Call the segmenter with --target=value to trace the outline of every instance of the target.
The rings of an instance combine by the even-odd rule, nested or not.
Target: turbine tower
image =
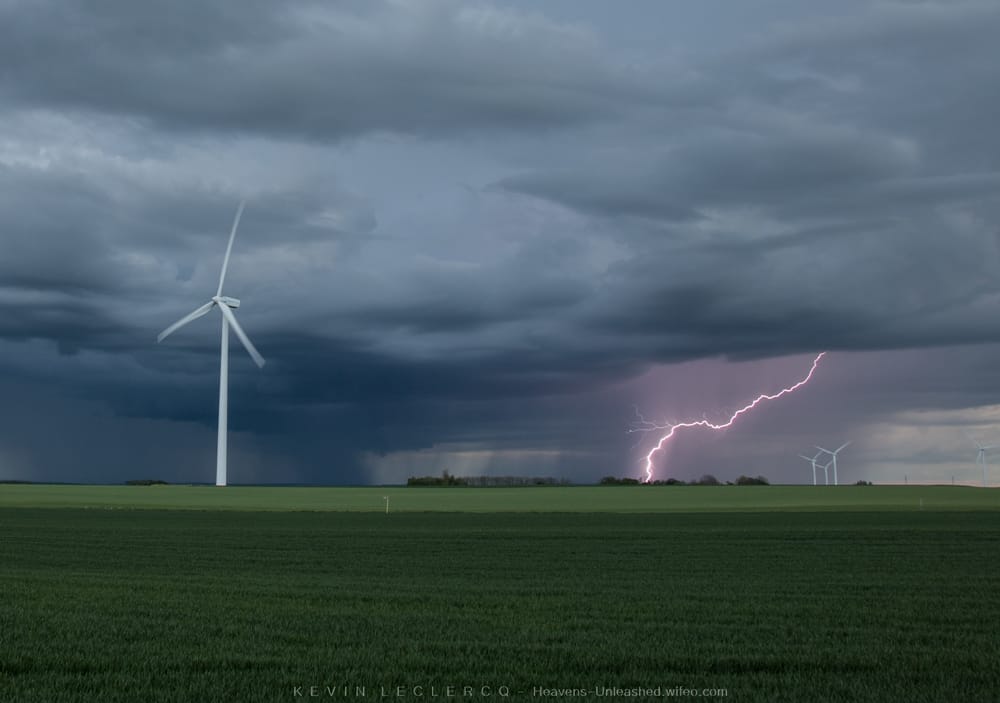
[[[810,457],[803,455],[798,455],[803,459],[810,462],[812,466],[813,480],[813,485],[816,486],[817,484],[817,476],[816,471],[817,461],[822,452],[818,452],[814,457]]]
[[[833,460],[829,461],[821,467],[824,471],[825,485],[830,485],[829,476],[829,469],[831,465],[832,461]]]
[[[837,454],[849,445],[853,441],[849,441],[832,451],[818,446],[814,447],[822,452],[831,455],[831,462],[826,466],[833,465],[834,485],[839,485],[837,470]]]
[[[241,202],[236,213],[222,266],[217,292],[208,302],[171,325],[158,335],[157,342],[162,342],[166,337],[187,324],[209,313],[213,308],[217,308],[221,314],[220,371],[216,486],[227,486],[227,444],[228,398],[229,332],[230,326],[244,347],[258,367],[263,367],[265,362],[239,324],[232,310],[239,308],[240,300],[222,295],[226,273],[236,232],[245,204]]]

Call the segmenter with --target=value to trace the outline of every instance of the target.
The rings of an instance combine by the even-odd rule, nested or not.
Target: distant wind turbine
[[[987,469],[986,452],[998,447],[994,444],[988,445],[984,445],[970,435],[967,436],[975,443],[978,449],[976,464],[982,466],[982,477],[983,487],[987,487]]]
[[[158,335],[157,342],[162,342],[166,337],[187,324],[207,314],[215,307],[221,312],[221,330],[219,402],[216,486],[227,486],[227,444],[228,396],[229,327],[231,327],[244,347],[258,367],[264,367],[265,361],[242,329],[232,311],[241,305],[238,299],[221,295],[234,240],[238,225],[246,202],[241,202],[236,213],[229,239],[221,271],[217,292],[208,302],[171,325]]]
[[[816,486],[817,484],[817,476],[816,471],[817,461],[822,452],[818,452],[814,457],[810,457],[803,455],[798,455],[803,459],[810,462],[812,467],[813,479],[813,485]]]
[[[839,485],[837,470],[837,454],[853,442],[850,440],[833,451],[817,446],[815,448],[831,456],[831,460],[828,466],[832,463],[834,478],[834,485]]]

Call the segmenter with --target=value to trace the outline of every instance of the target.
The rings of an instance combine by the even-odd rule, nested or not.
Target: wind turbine
[[[982,465],[983,483],[983,487],[987,487],[987,474],[986,451],[996,448],[997,445],[983,445],[977,440],[970,435],[967,436],[975,443],[978,449],[977,458],[976,463]]]
[[[803,459],[810,462],[812,466],[813,478],[813,485],[816,486],[817,484],[817,478],[816,469],[817,461],[822,452],[818,452],[814,457],[810,457],[803,455],[798,455]]]
[[[177,330],[189,323],[209,313],[215,307],[221,312],[221,329],[219,402],[216,486],[227,486],[227,448],[228,392],[229,333],[230,326],[244,347],[258,367],[264,367],[265,361],[244,332],[232,311],[241,305],[238,299],[222,295],[223,286],[237,228],[245,205],[245,201],[240,203],[233,223],[221,271],[217,292],[208,302],[171,325],[157,336],[158,343]]]
[[[849,445],[853,441],[848,441],[833,451],[817,446],[815,447],[820,451],[831,455],[831,461],[828,465],[832,464],[834,477],[834,485],[839,485],[837,473],[837,454]]]

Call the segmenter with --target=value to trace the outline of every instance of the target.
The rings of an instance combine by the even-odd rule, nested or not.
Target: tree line
[[[432,476],[410,477],[407,481],[407,486],[422,487],[512,487],[545,486],[562,486],[571,485],[567,479],[548,477],[500,476],[482,476],[460,477],[452,475],[447,471],[443,471],[441,476]]]
[[[648,482],[641,482],[635,478],[607,476],[602,478],[598,484],[603,486],[636,485],[709,485],[713,486],[724,485],[770,485],[769,480],[762,475],[754,477],[742,475],[734,482],[730,481],[722,482],[712,474],[705,474],[699,479],[688,482],[673,478],[662,480],[656,480]]]
[[[466,477],[453,475],[447,471],[443,471],[440,476],[412,476],[407,479],[406,486],[417,487],[517,487],[540,486],[563,486],[574,485],[565,478],[513,476],[474,476]],[[742,475],[735,481],[723,482],[711,474],[705,474],[700,478],[690,482],[672,478],[644,483],[637,479],[628,477],[604,476],[597,484],[602,486],[646,485],[770,485],[769,480],[763,476],[754,477]]]

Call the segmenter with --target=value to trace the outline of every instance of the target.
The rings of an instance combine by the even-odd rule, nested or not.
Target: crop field
[[[291,511],[123,509],[14,506],[5,486],[0,519],[0,701],[54,701],[539,700],[581,689],[574,700],[660,700],[692,690],[713,701],[892,701],[993,700],[1000,689],[1000,553],[1000,510],[978,504],[993,492],[955,489],[973,497],[950,509],[936,508],[926,492],[923,510],[891,489],[882,500],[905,501],[885,507],[764,510],[666,508],[661,512],[543,512],[530,501],[557,489],[516,489],[522,512],[379,512],[373,509]],[[613,506],[628,495],[679,489],[598,489]],[[659,695],[613,696],[612,688],[660,688]],[[503,491],[484,489],[486,500],[508,500]],[[231,500],[230,491],[205,488],[220,500]],[[380,497],[387,489],[348,489]],[[781,489],[744,487],[742,495]],[[430,489],[395,489],[406,496]]]
[[[590,486],[511,488],[303,487],[187,486],[183,485],[129,486],[36,485],[0,484],[0,507],[154,508],[215,510],[385,512],[385,496],[389,496],[390,512],[628,512],[638,513],[803,510],[807,511],[928,510],[1000,510],[1000,491],[960,486],[627,486],[598,487]]]

